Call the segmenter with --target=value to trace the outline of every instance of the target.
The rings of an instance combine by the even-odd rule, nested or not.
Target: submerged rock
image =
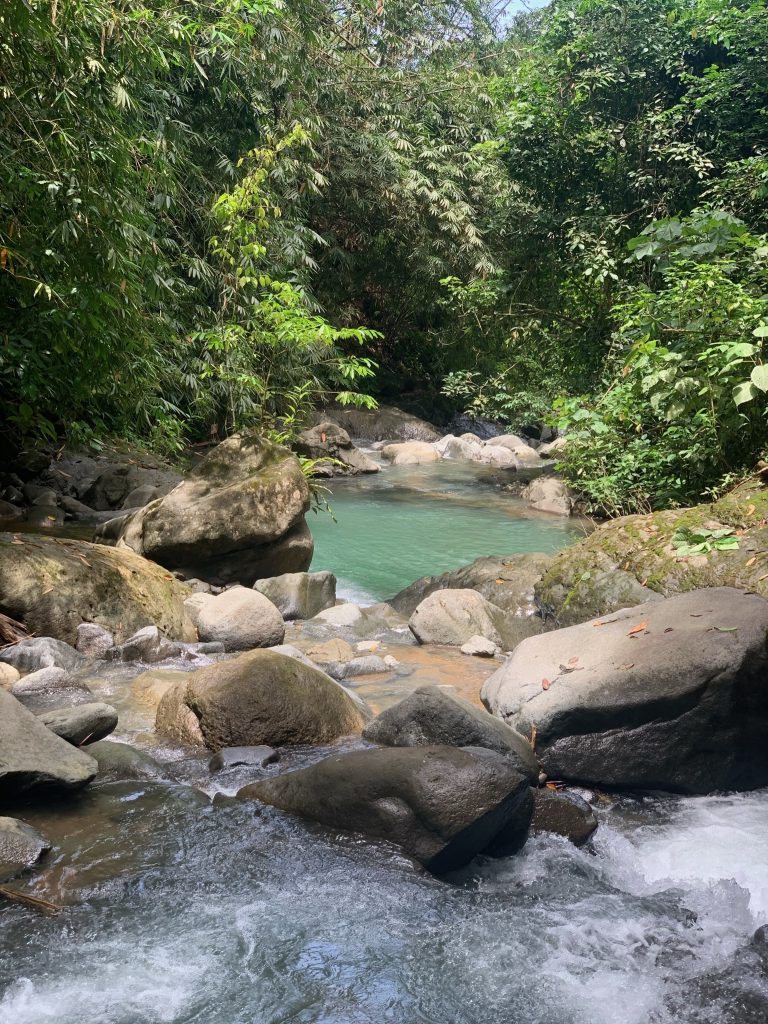
[[[539,772],[539,765],[529,741],[498,719],[458,697],[447,693],[436,686],[425,686],[418,689],[398,703],[384,711],[363,729],[364,739],[381,745],[403,747],[433,745],[443,745],[455,747],[483,747],[505,755],[510,758],[516,770],[531,782],[536,782]]]
[[[16,818],[8,817],[0,817],[0,883],[4,883],[34,866],[51,848],[45,839],[30,826]]]
[[[308,569],[312,554],[312,539],[303,517],[309,505],[309,489],[297,458],[287,450],[259,437],[239,435],[227,439],[211,451],[181,484],[164,497],[125,517],[119,524],[102,528],[96,535],[105,542],[119,542],[169,568],[206,581],[238,582],[250,587],[256,579]]]
[[[108,704],[98,702],[79,705],[72,708],[63,708],[44,711],[37,715],[38,719],[57,736],[78,747],[101,740],[114,731],[118,723],[118,715],[115,709]]]
[[[158,706],[156,728],[158,732],[172,739],[217,751],[223,747],[242,746],[330,743],[342,736],[361,732],[367,716],[365,705],[322,672],[290,657],[265,650],[258,650],[187,674],[164,694]]]
[[[428,746],[412,748],[386,748],[363,750],[329,757],[311,767],[246,786],[238,795],[242,798],[252,798],[309,818],[331,828],[360,833],[396,844],[436,875],[467,865],[476,855],[493,847],[499,855],[517,851],[526,839],[533,804],[529,784],[506,757],[488,749]]]
[[[707,793],[721,789],[753,789],[768,784],[768,706],[766,636],[768,628],[768,601],[727,587],[696,591],[613,613],[608,617],[524,640],[481,690],[484,704],[525,736],[535,737],[536,753],[549,777],[628,788],[664,789],[690,793]]]
[[[76,790],[88,784],[96,775],[98,768],[96,761],[57,736],[9,694],[0,689],[0,799],[8,800],[51,790]]]
[[[331,572],[324,571],[311,573],[307,572],[286,574],[256,581],[253,588],[265,596],[275,605],[286,620],[309,619],[321,612],[334,606],[336,601],[336,578]]]
[[[168,635],[178,639],[192,639],[191,628],[185,617],[183,603],[188,594],[184,586],[161,567],[124,548],[118,549],[73,540],[35,535],[17,542],[11,534],[0,534],[0,605],[7,614],[22,622],[29,631],[75,644],[78,626],[84,622],[95,623],[110,631],[119,642],[143,626],[154,623]]]
[[[197,616],[197,627],[200,640],[206,642],[221,642],[227,652],[274,646],[282,643],[285,635],[284,620],[278,609],[263,594],[237,585],[215,597],[209,597],[201,606]]]

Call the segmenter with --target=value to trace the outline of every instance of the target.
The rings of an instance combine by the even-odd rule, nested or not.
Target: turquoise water
[[[493,486],[493,472],[464,463],[445,461],[429,466],[388,467],[377,475],[333,482],[329,499],[336,521],[326,514],[310,515],[309,522],[316,544],[312,570],[332,570],[339,580],[339,595],[351,599],[385,600],[421,576],[437,574],[461,566],[481,556],[533,552],[554,552],[584,536],[586,529],[584,522],[532,511],[526,503]]]

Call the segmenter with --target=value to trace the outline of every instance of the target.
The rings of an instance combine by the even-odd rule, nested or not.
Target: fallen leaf
[[[666,629],[665,627],[664,633],[670,633],[670,632],[674,631],[672,627],[667,627]]]
[[[579,660],[579,656],[574,656],[568,660],[568,665],[573,665],[577,664]]]
[[[531,745],[532,750],[536,750],[535,749],[537,734],[537,727],[533,725],[531,735],[529,741],[530,747]]]
[[[707,631],[715,631],[719,632],[724,633],[734,632],[738,630],[738,627],[727,627],[713,626],[709,627]]]
[[[627,636],[631,637],[643,632],[647,630],[647,622],[642,622],[634,627],[628,632]]]
[[[550,680],[546,678],[545,678],[543,679],[542,680],[542,686],[543,690],[547,690],[550,688],[551,684]]]
[[[495,581],[496,584],[499,585],[503,583],[504,582],[502,578],[497,578]]]
[[[41,591],[41,595],[45,595],[53,591],[53,586],[49,586],[49,587]]]
[[[749,567],[754,564],[756,560],[756,556],[752,556],[746,563],[746,567]]]
[[[87,566],[92,568],[91,564],[82,554],[78,554],[78,558]]]
[[[704,613],[690,613],[690,617],[702,617],[702,614]]]
[[[768,578],[768,574],[765,574],[758,579],[758,582],[761,582]]]
[[[628,670],[632,668],[633,668],[635,663],[629,663],[620,666],[621,671],[622,670]]]
[[[592,623],[593,627],[597,627],[601,626],[618,621],[618,619],[614,618],[612,619],[599,621]]]
[[[749,516],[753,515],[756,510],[756,506],[754,504],[750,504],[746,510],[746,514]]]

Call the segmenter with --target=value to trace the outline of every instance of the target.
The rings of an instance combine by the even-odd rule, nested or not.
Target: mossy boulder
[[[582,541],[560,553],[535,587],[536,600],[551,627],[571,625],[651,600],[703,588],[724,586],[753,591],[768,599],[768,489],[759,477],[751,478],[715,502],[689,508],[622,517],[606,523]],[[738,546],[730,550],[714,549],[694,555],[683,555],[672,539],[680,528],[714,530],[732,527]]]
[[[342,736],[360,733],[368,716],[366,706],[323,672],[285,655],[266,650],[256,650],[227,661],[192,672],[166,692],[159,703],[156,720],[156,731],[180,742],[217,751],[225,747],[242,746],[331,743]]]
[[[303,516],[309,505],[309,488],[297,458],[286,449],[257,436],[236,435],[214,447],[185,480],[164,497],[125,517],[119,524],[108,523],[96,533],[100,542],[121,544],[189,577],[222,583],[237,582],[251,587],[255,579],[308,570],[313,551],[312,538]]]
[[[79,623],[93,622],[105,627],[119,643],[144,626],[155,624],[167,635],[177,639],[194,640],[193,630],[185,615],[183,602],[189,591],[165,569],[125,548],[117,549],[82,541],[38,535],[2,533],[0,537],[0,610],[23,623],[29,632],[76,644]]]

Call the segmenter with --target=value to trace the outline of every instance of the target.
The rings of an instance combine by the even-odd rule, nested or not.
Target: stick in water
[[[0,896],[14,902],[22,903],[40,911],[48,913],[60,913],[63,908],[40,898],[19,892],[0,885]]]

